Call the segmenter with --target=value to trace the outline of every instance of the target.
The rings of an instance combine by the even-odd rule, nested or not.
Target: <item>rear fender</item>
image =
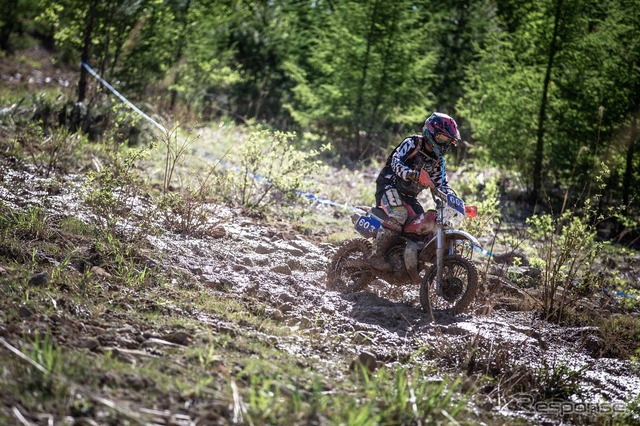
[[[444,232],[445,236],[445,240],[452,241],[467,241],[474,246],[481,247],[479,241],[475,237],[468,233],[464,231],[456,229],[445,229]],[[428,261],[436,254],[437,242],[437,236],[433,236],[426,244],[424,248],[419,255],[419,261],[423,262]],[[445,251],[447,248],[445,246]]]

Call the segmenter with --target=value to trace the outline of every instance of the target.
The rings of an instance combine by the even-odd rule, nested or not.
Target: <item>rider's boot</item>
[[[392,247],[399,232],[388,228],[381,228],[377,234],[373,253],[369,258],[369,262],[372,267],[383,272],[390,272],[393,268],[388,262],[385,257],[386,252]]]

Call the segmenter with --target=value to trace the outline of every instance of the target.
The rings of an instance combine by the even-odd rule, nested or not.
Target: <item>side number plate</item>
[[[371,217],[365,216],[360,216],[355,224],[355,228],[357,232],[364,236],[368,238],[374,237],[376,234],[378,229],[380,228],[381,224],[377,219]]]

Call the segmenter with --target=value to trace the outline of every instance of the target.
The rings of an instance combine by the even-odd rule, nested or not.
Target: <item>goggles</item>
[[[439,145],[443,145],[446,146],[451,144],[456,145],[457,142],[456,139],[445,135],[445,134],[438,132],[434,138],[434,139]]]

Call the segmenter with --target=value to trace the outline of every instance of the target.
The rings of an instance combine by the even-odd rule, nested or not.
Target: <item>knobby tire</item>
[[[345,266],[347,261],[356,260],[364,260],[368,259],[372,252],[372,245],[370,241],[362,238],[357,238],[345,242],[334,255],[327,269],[327,289],[337,291],[345,294],[356,292],[362,290],[375,279],[375,275],[370,267],[362,267],[352,268]]]
[[[437,272],[436,265],[431,266],[423,278],[420,288],[420,300],[422,307],[425,312],[429,312],[430,305],[434,311],[443,311],[452,315],[457,315],[464,312],[469,306],[475,298],[478,287],[478,274],[474,264],[468,259],[459,255],[449,255],[444,257],[443,266],[445,272],[459,269],[465,273],[461,274],[464,278],[464,280],[457,276],[448,278],[458,280],[466,284],[459,297],[456,297],[455,303],[450,303],[441,295],[437,295],[434,288]],[[438,303],[452,304],[444,309],[431,305],[432,301]],[[445,280],[447,279],[445,274]]]

